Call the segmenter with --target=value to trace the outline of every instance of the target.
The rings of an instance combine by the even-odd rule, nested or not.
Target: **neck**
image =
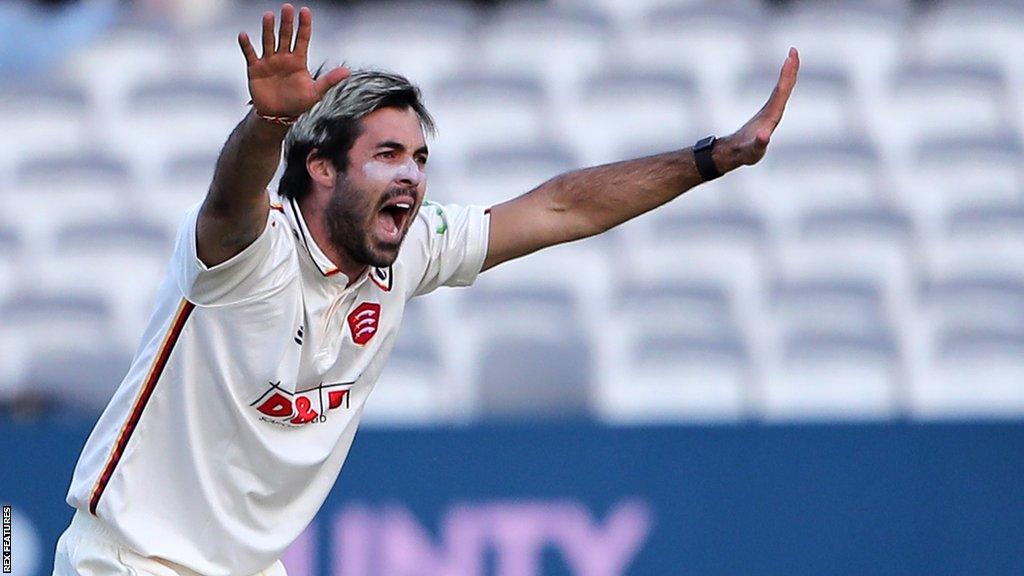
[[[368,266],[354,261],[345,251],[337,248],[331,240],[326,220],[325,200],[317,201],[314,194],[308,194],[298,202],[307,228],[312,238],[323,252],[340,271],[347,277],[350,284],[366,272]]]

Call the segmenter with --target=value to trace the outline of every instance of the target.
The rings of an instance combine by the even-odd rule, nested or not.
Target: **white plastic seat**
[[[92,105],[87,94],[79,88],[55,82],[42,82],[38,84],[9,85],[0,90],[0,129],[4,133],[5,143],[0,149],[0,167],[10,170],[26,159],[34,156],[52,154],[55,149],[64,152],[84,151],[91,143],[90,125]]]
[[[837,334],[816,334],[811,337],[793,334],[785,336],[782,358],[769,369],[762,396],[761,413],[767,421],[888,419],[900,414],[899,389],[901,385],[899,358],[894,346],[884,335],[854,337]]]
[[[65,226],[57,231],[53,251],[46,259],[45,265],[37,267],[33,276],[41,289],[56,292],[73,288],[76,293],[91,295],[102,299],[108,304],[113,327],[106,339],[113,344],[132,348],[142,333],[152,312],[158,286],[165,276],[171,254],[172,240],[165,228],[156,224],[123,218],[116,220],[100,220]]]
[[[545,120],[546,100],[543,88],[535,78],[521,76],[485,74],[448,77],[438,80],[425,96],[426,103],[437,121],[440,136],[436,142],[431,143],[431,161],[461,168],[467,155],[498,147],[512,148],[541,145],[547,138],[549,129]]]
[[[879,114],[884,129],[882,141],[889,144],[888,152],[899,162],[910,161],[909,153],[921,143],[929,140],[959,138],[994,138],[1002,136],[1012,122],[1012,112],[1008,105],[1005,80],[997,70],[976,66],[936,66],[928,67],[919,65],[901,69],[895,78],[887,106]]]
[[[41,354],[66,354],[75,351],[94,351],[109,346],[111,329],[109,312],[102,300],[85,296],[26,289],[10,296],[0,304],[0,347],[3,351],[4,361],[0,367],[8,372],[0,375],[6,383],[0,395],[15,395],[27,384],[26,379],[31,357]]]
[[[93,111],[100,125],[107,127],[114,125],[123,113],[127,104],[129,92],[138,84],[150,82],[165,78],[169,71],[174,72],[185,60],[187,54],[178,49],[175,37],[165,29],[120,27],[109,31],[102,40],[83,50],[71,53],[64,67],[64,72],[87,90],[95,107]],[[117,137],[103,136],[104,144],[118,145]]]
[[[1002,138],[955,138],[924,142],[918,147],[913,163],[898,173],[899,193],[895,197],[916,219],[923,232],[932,238],[943,236],[942,226],[951,213],[963,209],[999,204],[1008,204],[1024,200],[1024,156],[1015,137]]]
[[[586,417],[592,403],[592,377],[591,350],[584,341],[568,338],[546,341],[528,337],[500,337],[486,342],[478,358],[477,386],[479,415],[493,419],[572,419]]]
[[[453,374],[446,370],[441,348],[445,343],[436,338],[427,308],[433,303],[413,299],[406,307],[402,327],[393,351],[366,407],[363,421],[369,425],[393,426],[435,424],[451,421],[456,414],[465,410],[470,401],[464,383],[453,380]]]
[[[692,335],[664,333],[649,334],[644,330],[651,325],[619,325],[618,346],[603,350],[616,358],[616,362],[604,362],[597,380],[596,407],[597,415],[604,421],[616,424],[739,421],[749,416],[750,398],[756,374],[742,343],[734,333],[725,332],[717,337],[696,337]]]
[[[465,170],[454,175],[450,182],[452,189],[445,195],[459,203],[492,206],[524,194],[548,180],[577,166],[577,160],[565,150],[549,146],[533,146],[516,148],[511,146],[503,149],[477,152],[467,155]]]
[[[445,2],[428,6],[418,6],[414,3],[397,4],[381,3],[377,6],[366,4],[350,14],[336,34],[337,40],[332,46],[335,60],[343,60],[354,69],[373,68],[398,73],[425,89],[430,87],[437,79],[460,71],[465,62],[465,56],[472,48],[471,32],[476,19],[465,3]]]
[[[799,219],[803,214],[824,209],[845,209],[873,207],[884,201],[878,162],[874,149],[865,143],[856,141],[847,143],[833,142],[806,143],[775,147],[766,157],[764,163],[743,176],[746,198],[766,216],[772,229],[780,238],[787,239],[797,236]]]
[[[104,350],[94,351],[59,351],[53,350],[36,352],[28,359],[25,380],[37,393],[42,394],[57,410],[68,410],[94,417],[99,415],[127,373],[131,362],[130,349],[113,347]]]
[[[138,85],[129,93],[121,124],[117,125],[119,152],[130,158],[141,176],[157,174],[166,158],[187,153],[218,152],[234,128],[248,111],[244,100],[240,100],[234,87],[229,83],[179,78]]]
[[[1024,6],[1011,1],[979,2],[944,2],[937,8],[925,14],[918,20],[913,39],[912,49],[917,59],[926,64],[939,65],[966,65],[981,64],[998,68],[1021,89],[1024,88],[1024,63],[1016,55],[1024,53],[1024,39],[1019,32],[1024,26]]]
[[[608,68],[610,62],[614,62],[616,54],[611,48],[611,28],[605,20],[592,13],[578,10],[571,12],[554,10],[542,4],[514,4],[498,9],[491,22],[479,31],[479,49],[485,68],[523,74],[536,74],[542,79],[555,103],[563,107],[572,107],[578,99],[577,87],[581,80]]]
[[[844,70],[852,79],[859,94],[869,101],[882,92],[889,75],[901,57],[903,26],[906,14],[905,7],[866,2],[825,3],[816,2],[797,3],[791,14],[775,21],[768,46],[772,62],[784,57],[789,47],[796,46],[801,50],[803,61],[811,68],[823,67]]]
[[[678,149],[693,143],[707,127],[704,115],[698,113],[695,83],[692,79],[678,74],[601,71],[583,84],[581,96],[570,106],[564,108],[562,133],[570,140],[586,165],[595,165],[626,159],[618,154],[619,150],[646,142],[676,142],[669,150]]]
[[[93,155],[50,155],[30,158],[20,164],[16,171],[14,188],[20,191],[17,202],[24,217],[12,220],[27,240],[27,248],[47,252],[52,246],[51,242],[56,229],[61,225],[86,219],[112,218],[123,213],[133,202],[131,191],[132,180],[127,164],[115,158]]]
[[[160,223],[171,233],[177,232],[187,211],[204,199],[211,184],[218,155],[210,153],[199,153],[171,157],[164,164],[159,177],[146,188],[145,195],[146,200],[142,208],[142,213],[148,220]]]
[[[968,419],[987,418],[1019,418],[1024,412],[1024,336],[1018,333],[982,332],[955,328],[937,332],[930,370],[925,377],[916,382],[911,395],[912,414],[919,419],[952,418]]]
[[[671,72],[697,78],[702,89],[701,100],[713,104],[728,97],[735,79],[752,65],[757,55],[754,40],[763,20],[744,8],[718,1],[689,5],[670,6],[650,12],[638,27],[626,34],[624,41],[630,67],[640,71]],[[723,126],[727,116],[721,115],[713,105],[710,111],[716,126]],[[716,45],[716,50],[702,57],[694,58],[678,57],[685,54],[704,54],[708,45]],[[779,53],[779,63],[786,56],[784,51]]]
[[[675,9],[694,6],[701,4],[703,0],[639,0],[628,2],[612,0],[553,0],[556,6],[570,10],[596,10],[610,19],[619,28],[626,31],[636,30],[652,13],[664,9]]]
[[[22,239],[17,229],[10,227],[0,227],[0,303],[9,294],[15,290],[20,274],[20,269],[22,262]]]

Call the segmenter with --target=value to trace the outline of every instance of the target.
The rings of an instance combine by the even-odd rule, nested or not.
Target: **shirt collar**
[[[309,231],[298,204],[293,198],[282,198],[283,210],[304,250],[310,257],[313,264],[325,279],[342,287],[348,286],[349,278],[324,253],[315,241]]]

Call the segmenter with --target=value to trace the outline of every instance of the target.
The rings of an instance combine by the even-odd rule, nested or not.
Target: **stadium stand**
[[[402,335],[367,408],[367,422],[385,425],[424,424],[494,418],[591,416],[612,423],[770,420],[1020,417],[1024,412],[1024,67],[1024,11],[1019,2],[933,3],[890,1],[796,2],[781,8],[755,1],[647,0],[637,2],[558,0],[488,9],[455,0],[422,7],[376,3],[347,8],[319,8],[314,58],[399,71],[420,83],[441,130],[431,149],[431,199],[486,206],[517,195],[568,169],[689,145],[705,134],[734,129],[764,102],[787,46],[799,46],[805,67],[784,120],[764,162],[700,189],[611,233],[500,266],[468,290],[449,290],[410,304]],[[181,217],[204,196],[219,148],[246,109],[244,70],[234,37],[248,23],[233,16],[200,28],[133,19],[130,15],[86,48],[67,53],[61,72],[0,88],[0,122],[10,143],[0,150],[1,198],[23,214],[0,227],[0,402],[13,405],[30,393],[47,395],[60,409],[98,411],[117,385],[143,329]],[[73,377],[80,386],[70,395],[60,384]]]

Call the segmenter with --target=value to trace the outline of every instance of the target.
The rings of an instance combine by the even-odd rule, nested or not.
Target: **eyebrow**
[[[399,142],[391,140],[381,142],[377,146],[378,149],[383,148],[393,149],[400,152],[404,152],[407,149],[406,146]],[[429,155],[429,151],[426,145],[424,145],[417,149],[413,154],[418,154]]]

